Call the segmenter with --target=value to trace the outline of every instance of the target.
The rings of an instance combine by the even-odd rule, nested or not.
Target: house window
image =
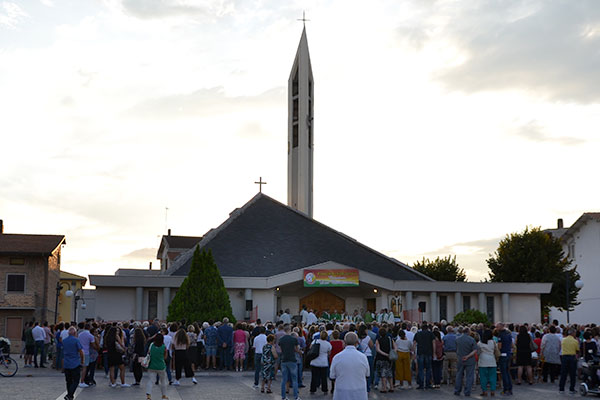
[[[469,296],[463,296],[463,312],[471,309],[471,297]]]
[[[568,255],[571,260],[575,260],[575,245],[576,244],[572,243],[570,245],[569,243],[568,252],[569,253]]]
[[[12,265],[24,265],[25,263],[25,262],[24,258],[18,257],[11,257],[9,261],[9,264]]]
[[[492,296],[487,296],[486,300],[487,304],[487,316],[488,320],[490,323],[494,323],[494,297]]]
[[[148,292],[148,319],[151,320],[157,318],[158,293],[158,291],[152,290]]]
[[[439,320],[446,320],[447,318],[447,296],[440,296],[439,299],[440,304],[439,313]]]
[[[6,274],[6,293],[25,293],[25,274]]]

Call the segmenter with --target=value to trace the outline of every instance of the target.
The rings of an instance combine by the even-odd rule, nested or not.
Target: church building
[[[313,195],[314,83],[306,33],[304,28],[288,82],[288,181],[287,206],[260,192],[239,209],[234,210],[220,226],[199,237],[164,236],[157,257],[161,262],[160,270],[119,269],[114,275],[90,275],[90,283],[97,288],[86,295],[95,297],[95,310],[87,310],[88,316],[109,320],[147,320],[157,317],[165,320],[170,302],[190,270],[193,253],[196,247],[211,250],[227,290],[235,317],[239,320],[274,320],[279,310],[288,309],[296,315],[303,304],[320,312],[367,310],[376,312],[387,307],[400,319],[437,321],[452,320],[455,314],[470,309],[477,309],[487,314],[490,321],[540,322],[540,295],[551,292],[551,283],[487,283],[435,281],[399,261],[389,257],[313,219]]]

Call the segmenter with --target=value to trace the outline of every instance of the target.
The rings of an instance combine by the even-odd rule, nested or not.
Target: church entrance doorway
[[[309,295],[300,299],[299,306],[300,310],[303,304],[309,309],[315,310],[316,315],[320,316],[323,310],[328,310],[330,313],[336,310],[340,312],[345,309],[345,300],[323,289],[320,289]]]
[[[374,298],[369,298],[371,299],[366,299],[367,305],[367,311],[372,312],[377,312],[376,307],[376,299]]]

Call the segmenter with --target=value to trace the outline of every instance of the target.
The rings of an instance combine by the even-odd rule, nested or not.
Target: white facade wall
[[[514,294],[510,296],[510,308],[509,312],[510,320],[503,322],[524,323],[540,323],[541,321],[540,315],[541,305],[539,296],[531,295],[516,295]]]
[[[131,318],[135,318],[136,307],[135,288],[122,288],[105,287],[96,290],[96,317],[100,317],[102,319],[111,321],[118,320],[130,320]]]
[[[579,324],[600,323],[600,296],[598,293],[597,283],[600,282],[600,222],[590,219],[575,232],[574,236],[563,243],[563,250],[565,254],[569,254],[569,246],[574,245],[573,265],[577,265],[577,269],[585,286],[580,291],[578,295],[578,301],[582,303],[575,307],[574,311],[570,311],[570,322]],[[561,312],[552,307],[550,315],[551,320],[556,319],[561,323],[567,323],[566,312]]]
[[[253,305],[254,307],[258,306],[258,317],[263,321],[274,321],[277,311],[276,307],[277,303],[277,298],[274,289],[270,289],[262,290],[253,289]]]
[[[300,314],[299,313],[299,304],[300,298],[297,296],[281,296],[280,309],[282,310],[289,309],[292,316]]]
[[[361,308],[364,309],[366,305],[366,301],[362,298],[354,297],[349,297],[345,299],[345,303],[346,313],[351,314],[355,311],[353,310],[357,310],[360,312]]]
[[[239,289],[227,289],[227,293],[228,293],[233,314],[237,321],[238,320],[243,321],[245,317],[245,304],[244,291]]]

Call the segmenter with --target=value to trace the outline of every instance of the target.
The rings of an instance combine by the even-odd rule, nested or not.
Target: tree
[[[466,279],[466,275],[464,269],[460,268],[456,262],[456,256],[450,256],[442,258],[438,257],[433,261],[425,258],[421,261],[418,261],[413,264],[413,268],[435,280],[440,281],[449,281],[464,282]]]
[[[169,307],[167,321],[174,321],[184,319],[188,321],[197,321],[220,320],[225,317],[229,317],[230,321],[235,322],[233,315],[229,297],[211,251],[201,250],[197,247],[194,253],[189,274],[181,285]]]
[[[481,323],[488,324],[489,322],[488,318],[486,314],[477,310],[471,309],[459,313],[455,315],[453,323],[456,324],[476,324]]]
[[[541,231],[539,227],[530,229],[528,227],[521,233],[513,233],[507,236],[501,241],[495,254],[487,260],[491,282],[546,282],[553,283],[551,293],[541,295],[542,312],[545,314],[549,311],[549,307],[556,307],[562,311],[566,309],[566,281],[568,273],[570,282],[569,293],[569,310],[573,310],[574,306],[578,305],[577,298],[579,290],[574,284],[580,277],[575,267],[571,267],[571,260],[564,255],[560,240],[545,232]]]

